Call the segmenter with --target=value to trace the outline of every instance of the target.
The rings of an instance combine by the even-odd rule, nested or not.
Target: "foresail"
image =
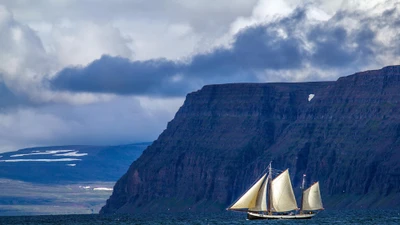
[[[288,170],[286,170],[274,179],[271,184],[271,196],[272,202],[271,207],[271,211],[278,212],[285,212],[297,209],[297,204],[292,187]]]
[[[303,197],[302,210],[318,210],[323,209],[323,207],[320,192],[319,183],[317,182],[315,183],[303,192]]]
[[[256,207],[258,193],[260,192],[260,188],[263,186],[267,174],[264,174],[252,187],[235,202],[232,206],[227,209],[232,210],[236,210],[251,209]]]

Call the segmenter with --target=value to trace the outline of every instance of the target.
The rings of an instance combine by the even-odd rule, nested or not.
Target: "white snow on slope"
[[[79,151],[73,150],[48,150],[44,151],[33,151],[32,153],[20,154],[16,154],[9,156],[15,158],[15,157],[19,157],[35,155],[46,155],[59,156],[76,157],[80,157],[88,155],[88,153],[79,153]]]
[[[52,155],[55,156],[66,156],[75,157],[79,157],[88,155],[88,153],[78,153],[78,151],[74,151],[72,152],[57,154]]]
[[[73,151],[75,150],[47,150],[43,152],[37,151],[33,151],[32,153],[22,154],[18,154],[12,155],[9,157],[19,157],[33,155],[47,155],[51,154],[64,153]]]
[[[112,191],[113,189],[114,188],[102,187],[93,187],[93,188],[90,186],[80,186],[78,187],[84,189],[88,190],[101,191]]]
[[[79,188],[88,189],[92,188],[90,187],[92,186],[79,186]]]
[[[97,188],[93,188],[93,190],[108,191],[112,191],[113,189],[113,188],[99,187],[95,187]]]
[[[0,160],[0,162],[54,162],[71,161],[79,161],[82,159],[70,158],[61,158],[57,159],[14,159],[4,160]]]
[[[308,100],[309,102],[314,98],[315,94],[309,94]]]

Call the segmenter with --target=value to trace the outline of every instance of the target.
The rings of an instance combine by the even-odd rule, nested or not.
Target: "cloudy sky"
[[[0,152],[33,146],[75,144],[93,144],[110,145],[155,140],[183,103],[186,94],[199,89],[205,84],[239,82],[290,82],[330,80],[362,70],[377,69],[387,65],[400,64],[400,4],[391,0],[313,0],[114,0],[0,0]]]

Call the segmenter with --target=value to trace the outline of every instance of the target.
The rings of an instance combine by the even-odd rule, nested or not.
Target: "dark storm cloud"
[[[301,40],[293,36],[283,39],[278,34],[274,25],[248,27],[236,36],[231,48],[217,48],[207,53],[194,55],[188,62],[159,59],[144,61],[132,61],[118,57],[105,56],[83,68],[67,68],[59,72],[54,80],[50,80],[52,88],[80,92],[98,92],[122,94],[147,95],[159,95],[170,96],[183,95],[198,88],[205,83],[213,83],[239,81],[257,81],[254,73],[264,69],[275,69],[273,70],[300,68],[306,58],[302,46]],[[299,15],[295,13],[291,19],[297,19]],[[279,21],[283,24],[287,24],[289,20]]]
[[[345,29],[342,25],[336,25],[342,20],[347,17],[345,12],[339,12],[336,16],[326,23],[315,26],[309,31],[307,35],[308,41],[314,45],[315,49],[312,54],[311,62],[316,65],[322,68],[332,68],[345,67],[357,64],[367,64],[374,54],[374,48],[379,47],[375,42],[376,34],[371,29],[369,24],[363,24],[360,28],[349,31]]]
[[[384,46],[375,39],[377,35],[372,28],[378,24],[386,24],[392,21],[388,26],[394,26],[393,23],[398,20],[396,12],[388,11],[382,12],[387,18],[376,18],[366,17],[359,13],[341,11],[329,20],[316,24],[307,22],[305,9],[298,9],[288,17],[269,23],[256,26],[248,27],[237,34],[230,48],[221,47],[208,52],[195,55],[188,61],[174,61],[162,59],[157,59],[145,61],[130,61],[124,58],[105,56],[84,68],[67,68],[58,73],[55,79],[51,81],[52,88],[73,91],[99,92],[121,94],[174,96],[183,95],[190,91],[195,90],[208,83],[239,82],[250,82],[257,81],[256,74],[264,70],[272,70],[277,71],[284,70],[295,71],[302,68],[307,64],[320,69],[334,69],[349,68],[360,69],[374,61],[376,56],[385,51]],[[360,21],[358,29],[346,29],[345,25],[347,17]]]
[[[171,88],[165,89],[161,84],[167,84],[173,86],[180,82],[173,79],[181,69],[182,65],[173,61],[163,59],[159,59],[143,61],[131,61],[127,59],[119,57],[113,57],[104,55],[100,59],[96,60],[84,68],[74,67],[76,68],[67,68],[58,73],[57,78],[51,82],[54,87],[65,90],[78,91],[116,93],[124,95],[127,94],[134,94],[138,95],[151,93],[157,95],[157,94],[178,95],[183,94],[180,90]]]
[[[299,68],[302,64],[304,53],[301,47],[302,45],[301,40],[295,37],[289,37],[285,39],[279,38],[274,30],[266,26],[257,26],[255,27],[250,27],[238,34],[232,48],[228,49],[223,48],[217,49],[207,54],[203,54],[195,55],[190,64],[187,71],[189,75],[198,74],[211,75],[212,77],[215,73],[227,76],[229,76],[241,70],[245,72],[252,70],[272,69],[276,70],[283,69]]]
[[[323,68],[328,67],[342,67],[351,65],[358,60],[362,63],[367,63],[369,57],[374,53],[371,47],[374,45],[375,34],[368,28],[366,28],[357,32],[350,34],[342,27],[337,27],[330,29],[325,28],[321,26],[313,29],[309,34],[309,39],[314,45],[316,50],[313,52],[311,60],[313,64],[319,65]],[[357,46],[351,46],[352,43],[357,43]]]

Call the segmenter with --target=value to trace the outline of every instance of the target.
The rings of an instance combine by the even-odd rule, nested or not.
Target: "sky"
[[[400,64],[400,6],[397,1],[389,0],[313,0],[114,0],[0,0],[0,152],[16,150],[23,147],[78,144],[101,145],[114,145],[156,140],[184,101],[186,94],[201,89],[203,85],[239,82],[294,82],[332,80],[361,71]]]

